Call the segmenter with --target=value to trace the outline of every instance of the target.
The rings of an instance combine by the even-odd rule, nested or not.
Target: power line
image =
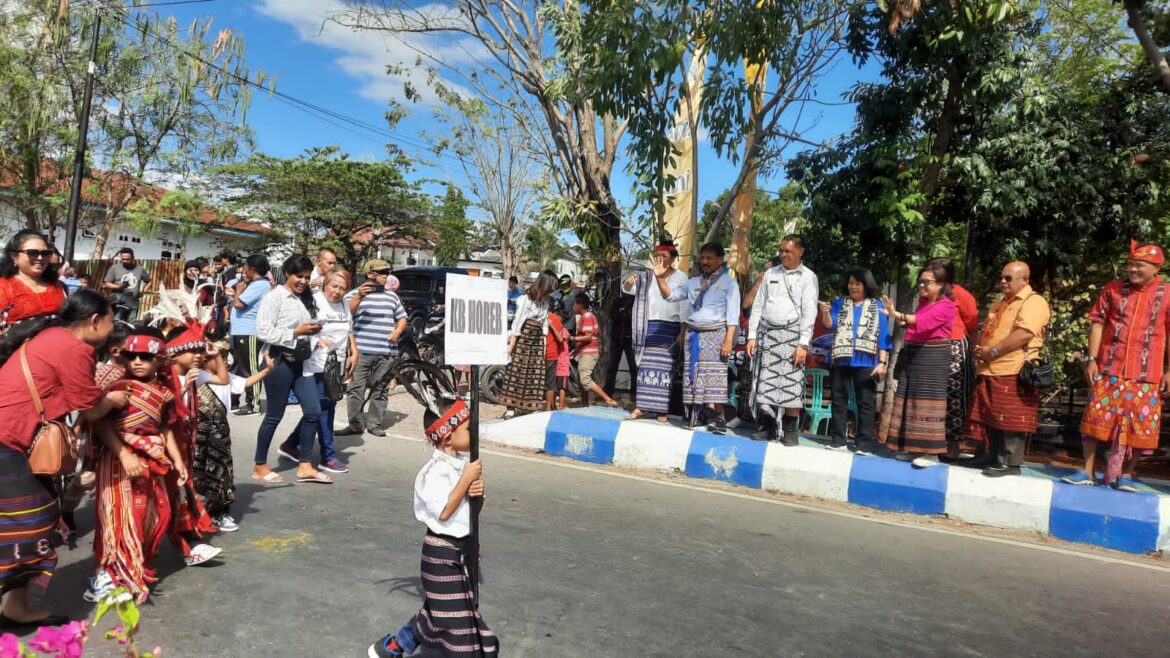
[[[434,152],[430,146],[345,114],[268,87],[249,78],[227,69],[189,50],[182,44],[177,43],[165,35],[159,33],[151,26],[138,17],[130,14],[127,10],[137,7],[117,7],[123,11],[117,18],[130,27],[134,27],[164,44],[179,51],[183,55],[224,74],[244,85],[256,89],[359,137],[376,141],[369,137],[341,124],[345,124],[412,147]],[[458,157],[445,153],[436,153],[440,157],[444,157],[459,162]],[[180,0],[184,2],[208,2],[213,0]]]

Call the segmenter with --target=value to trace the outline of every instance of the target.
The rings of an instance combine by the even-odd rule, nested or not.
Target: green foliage
[[[470,251],[470,237],[473,223],[465,216],[468,202],[458,188],[448,185],[446,194],[440,208],[437,222],[438,236],[436,248],[436,264],[443,266],[453,266]]]
[[[803,218],[805,209],[801,201],[799,188],[792,183],[779,190],[779,197],[757,189],[754,204],[752,229],[749,240],[749,251],[752,261],[752,271],[759,272],[769,267],[769,260],[777,254],[780,241],[789,232],[802,230]],[[717,199],[705,205],[699,226],[699,235],[705,235],[716,218],[718,209],[731,191],[724,191]],[[726,246],[731,245],[731,228],[724,223],[716,236],[716,241]]]
[[[224,188],[237,192],[227,200],[239,214],[264,221],[273,231],[272,241],[304,251],[320,246],[329,246],[338,250],[342,264],[354,272],[365,255],[376,232],[389,228],[402,235],[427,238],[427,221],[433,211],[429,198],[420,193],[417,184],[407,181],[401,161],[369,162],[354,160],[334,147],[310,149],[295,158],[279,158],[258,153],[241,163],[212,168]]]

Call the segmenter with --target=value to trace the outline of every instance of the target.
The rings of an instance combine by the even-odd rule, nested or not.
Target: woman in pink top
[[[946,420],[947,404],[947,384],[951,366],[951,335],[957,311],[950,291],[951,283],[946,268],[934,261],[922,268],[918,278],[919,304],[914,314],[898,312],[890,298],[883,298],[885,309],[890,318],[906,327],[905,340],[894,374],[897,384],[887,446],[897,452],[896,459],[912,461],[914,466],[922,468],[938,465],[938,455],[947,452]]]

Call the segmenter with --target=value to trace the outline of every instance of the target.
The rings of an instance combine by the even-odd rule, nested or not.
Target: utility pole
[[[66,227],[65,244],[63,250],[63,261],[72,263],[73,259],[81,200],[81,192],[85,171],[85,159],[89,121],[92,99],[103,12],[102,0],[96,6],[96,18],[93,30],[91,49],[84,89],[82,110],[80,120],[78,140]]]

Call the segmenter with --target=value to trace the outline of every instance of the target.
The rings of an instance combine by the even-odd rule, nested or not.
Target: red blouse
[[[28,363],[48,420],[61,419],[70,412],[87,410],[99,404],[104,396],[103,391],[94,383],[95,353],[93,348],[77,338],[66,328],[54,327],[43,331],[26,344]],[[28,450],[40,422],[23,371],[18,351],[0,369],[0,437],[0,444],[23,452]]]
[[[957,311],[951,336],[951,340],[957,341],[972,336],[979,330],[979,310],[974,296],[959,284],[952,284],[952,294],[956,305]]]
[[[6,321],[8,325],[30,318],[57,313],[66,299],[65,288],[59,283],[48,284],[44,291],[36,292],[16,276],[9,278],[0,278],[0,310],[8,308]]]
[[[1101,292],[1089,315],[1090,322],[1104,325],[1104,334],[1097,358],[1100,372],[1106,375],[1153,384],[1160,382],[1164,372],[1167,332],[1170,328],[1170,285],[1158,277],[1140,289],[1126,281],[1118,280],[1109,282]]]

